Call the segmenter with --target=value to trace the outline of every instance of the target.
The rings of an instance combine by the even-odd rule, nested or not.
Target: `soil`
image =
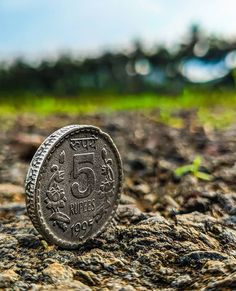
[[[157,122],[158,110],[146,113],[138,112],[123,112],[92,115],[38,117],[31,115],[22,115],[13,119],[1,117],[0,150],[0,289],[9,290],[105,290],[123,291],[144,290],[236,290],[236,125],[222,130],[215,130],[206,126],[199,126],[196,122],[196,111],[180,111],[175,113],[184,120],[184,127],[176,128]],[[31,158],[42,141],[55,130],[69,124],[91,124],[100,127],[112,136],[121,154],[125,176],[121,202],[113,223],[98,237],[90,241],[78,250],[70,251],[61,249],[56,246],[48,244],[34,228],[27,215],[24,198],[24,180]],[[175,174],[175,168],[191,163],[198,154],[202,157],[202,164],[199,170],[212,176],[210,181],[200,180],[189,172],[178,178]]]

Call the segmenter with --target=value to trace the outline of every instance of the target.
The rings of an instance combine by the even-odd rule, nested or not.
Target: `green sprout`
[[[211,175],[201,171],[200,168],[200,167],[202,163],[202,158],[199,156],[198,156],[193,160],[192,164],[182,166],[175,169],[175,175],[179,177],[180,177],[188,173],[192,174],[195,177],[202,180],[209,181],[213,178],[212,177]]]

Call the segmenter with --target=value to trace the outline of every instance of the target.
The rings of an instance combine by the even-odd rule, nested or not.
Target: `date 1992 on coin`
[[[44,141],[35,154],[31,162],[25,182],[27,211],[35,227],[42,235],[46,240],[65,248],[75,248],[89,239],[94,237],[102,231],[113,216],[118,205],[122,184],[122,166],[119,153],[111,138],[97,127],[85,125],[70,125],[62,128],[53,133]]]

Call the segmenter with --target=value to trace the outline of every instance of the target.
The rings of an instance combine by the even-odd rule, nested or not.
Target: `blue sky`
[[[199,23],[207,32],[221,35],[228,38],[236,37],[236,0],[231,0],[0,0],[0,59],[11,59],[17,56],[24,56],[28,58],[55,57],[60,53],[71,51],[76,54],[85,55],[96,53],[109,49],[118,49],[129,48],[133,39],[141,39],[149,46],[158,43],[163,42],[169,45],[174,42],[181,42],[191,23]]]

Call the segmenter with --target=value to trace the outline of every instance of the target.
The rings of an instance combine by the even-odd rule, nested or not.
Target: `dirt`
[[[37,117],[28,115],[22,115],[8,122],[1,117],[1,123],[7,125],[0,132],[0,278],[0,289],[9,290],[112,290],[116,291],[151,290],[236,290],[236,125],[221,130],[217,130],[196,124],[195,111],[182,111],[175,113],[184,120],[184,127],[176,128],[158,122],[154,117],[158,115],[158,110],[149,113],[135,112],[124,112],[95,115]],[[43,139],[55,130],[69,124],[92,124],[100,127],[112,136],[121,154],[125,176],[121,202],[116,216],[112,224],[98,237],[90,241],[78,250],[74,251],[64,250],[49,244],[37,233],[27,215],[24,200],[24,178],[33,154]],[[199,154],[202,158],[202,164],[199,170],[212,176],[210,181],[200,180],[190,173],[177,178],[175,168],[191,163]]]

